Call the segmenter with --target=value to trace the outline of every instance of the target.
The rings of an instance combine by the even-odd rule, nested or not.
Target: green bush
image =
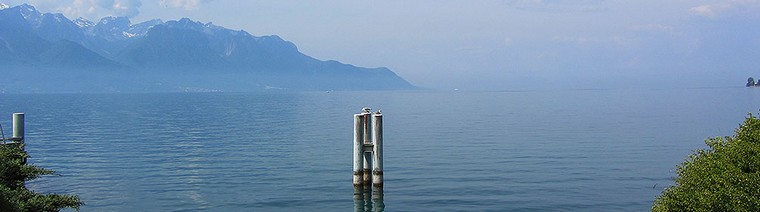
[[[697,150],[687,160],[677,167],[677,178],[675,178],[675,185],[667,188],[655,200],[652,209],[654,211],[760,211],[760,119],[750,114],[736,131],[734,137],[712,138],[705,141],[710,148]]]
[[[78,210],[82,203],[77,196],[53,194],[47,194],[47,195],[36,193],[27,189],[24,184],[27,180],[31,180],[43,175],[53,174],[53,171],[44,169],[40,167],[29,165],[25,162],[28,156],[23,149],[23,144],[14,143],[12,144],[0,144],[0,211],[59,211],[64,208],[73,208]]]

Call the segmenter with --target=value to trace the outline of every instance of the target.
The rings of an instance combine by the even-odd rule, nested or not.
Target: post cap
[[[362,109],[363,113],[371,113],[371,108],[367,107],[365,107]]]

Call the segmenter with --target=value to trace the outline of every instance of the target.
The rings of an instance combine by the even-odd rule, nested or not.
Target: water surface
[[[366,105],[383,111],[385,128],[385,177],[384,204],[387,211],[644,211],[649,209],[654,198],[668,185],[672,184],[673,170],[692,150],[705,147],[703,140],[709,137],[730,135],[748,113],[760,110],[760,88],[733,88],[541,91],[499,92],[354,92],[103,94],[0,94],[0,122],[9,133],[11,112],[26,112],[27,147],[32,163],[58,171],[61,176],[48,176],[27,184],[36,191],[78,194],[86,203],[82,211],[349,211],[355,207],[351,182],[352,156],[352,115]]]

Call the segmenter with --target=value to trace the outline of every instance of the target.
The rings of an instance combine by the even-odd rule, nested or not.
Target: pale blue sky
[[[322,60],[334,60],[366,67],[387,67],[416,85],[437,89],[510,90],[557,88],[664,87],[742,86],[748,76],[760,77],[760,0],[648,0],[626,1],[591,0],[427,0],[405,1],[399,0],[367,1],[345,0],[303,1],[161,0],[157,1],[127,0],[0,0],[12,6],[22,3],[30,3],[44,12],[61,12],[71,19],[81,16],[92,20],[111,15],[131,16],[134,23],[155,18],[170,20],[185,17],[234,29],[243,29],[255,35],[278,35],[296,44],[302,52]]]

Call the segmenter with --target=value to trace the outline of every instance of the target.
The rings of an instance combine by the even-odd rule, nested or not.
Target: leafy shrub
[[[29,157],[23,149],[23,144],[15,143],[10,144],[0,144],[0,211],[59,211],[63,208],[73,208],[78,210],[82,203],[77,196],[70,195],[48,194],[41,194],[28,190],[24,184],[27,180],[31,180],[43,175],[53,174],[53,171],[26,164],[25,160]]]
[[[734,137],[712,138],[705,141],[710,149],[701,149],[691,154],[687,160],[678,166],[676,171],[678,176],[675,180],[676,185],[666,188],[655,201],[651,210],[655,211],[760,211],[760,119],[750,114],[736,131]]]

